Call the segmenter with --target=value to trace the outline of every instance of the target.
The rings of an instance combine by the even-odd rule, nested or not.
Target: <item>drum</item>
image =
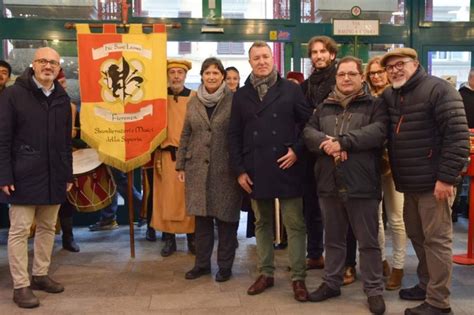
[[[113,197],[116,192],[116,186],[109,168],[100,161],[97,150],[89,148],[78,150],[73,152],[73,169],[74,179],[73,186],[68,193],[67,198],[70,203],[75,206],[79,212],[91,212],[98,211],[110,205]]]

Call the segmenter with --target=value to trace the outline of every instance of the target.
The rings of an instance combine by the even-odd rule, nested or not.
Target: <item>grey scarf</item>
[[[208,93],[204,86],[204,84],[202,84],[198,87],[197,94],[198,99],[207,107],[213,107],[221,100],[224,95],[224,91],[226,86],[225,81],[224,81],[218,89],[213,93],[212,94]]]
[[[271,73],[266,77],[262,78],[259,78],[255,76],[253,72],[250,75],[250,81],[253,86],[257,91],[260,99],[262,101],[265,96],[270,88],[276,83],[278,77],[278,73],[275,66],[274,66]]]

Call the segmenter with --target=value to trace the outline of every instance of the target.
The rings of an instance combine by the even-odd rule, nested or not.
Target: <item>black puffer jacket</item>
[[[55,86],[53,93],[48,97],[38,88],[32,79],[33,70],[28,69],[18,78],[13,86],[7,88],[0,96],[0,186],[13,184],[16,190],[9,196],[0,191],[0,201],[13,204],[24,204],[37,205],[60,204],[66,200],[66,183],[73,180],[72,176],[71,129],[72,128],[70,99],[64,90],[57,81],[54,82]]]
[[[320,197],[364,198],[381,199],[381,161],[383,144],[386,138],[388,119],[387,110],[381,101],[364,92],[364,94],[355,98],[345,109],[335,100],[329,97],[318,106],[303,131],[303,137],[307,147],[312,153],[320,155],[315,164],[314,172],[317,182],[317,190]],[[348,159],[336,165],[333,157],[327,155],[319,147],[322,142],[328,138],[326,136],[336,137],[339,141],[343,150],[348,152]]]
[[[382,96],[388,106],[390,117],[389,140],[389,154],[392,172],[397,190],[403,192],[423,192],[433,190],[437,180],[451,184],[456,183],[469,155],[469,134],[462,100],[459,94],[447,81],[428,75],[421,65],[409,80],[399,89],[387,88]]]
[[[469,88],[466,82],[466,84],[460,87],[459,91],[463,100],[465,112],[466,112],[466,116],[469,128],[474,128],[474,90]]]

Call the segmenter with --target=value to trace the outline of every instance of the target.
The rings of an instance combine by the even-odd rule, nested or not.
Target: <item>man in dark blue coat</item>
[[[20,307],[29,308],[39,306],[39,300],[31,290],[41,290],[51,293],[58,293],[64,290],[63,286],[49,278],[48,274],[55,234],[55,226],[60,205],[66,198],[66,191],[72,187],[71,120],[71,112],[70,99],[56,79],[60,69],[60,57],[56,51],[48,47],[38,49],[35,53],[31,68],[26,69],[22,76],[18,78],[13,86],[7,88],[0,96],[0,166],[0,201],[12,204],[9,211],[10,225],[8,244],[9,263],[14,287],[13,301]],[[28,238],[33,220],[36,224],[36,230],[34,246],[34,257],[31,283],[28,271]]]
[[[288,234],[289,256],[295,299],[306,302],[308,294],[305,285],[305,227],[302,210],[302,179],[304,164],[299,160],[304,146],[299,134],[311,113],[300,87],[296,84],[280,77],[274,65],[271,49],[265,42],[254,42],[249,51],[249,61],[253,71],[242,88],[234,94],[229,132],[229,148],[232,167],[242,188],[250,194],[252,206],[256,215],[255,230],[256,234],[259,276],[255,283],[246,291],[250,295],[258,294],[274,284],[273,241],[273,218],[275,197],[279,199],[284,223]]]

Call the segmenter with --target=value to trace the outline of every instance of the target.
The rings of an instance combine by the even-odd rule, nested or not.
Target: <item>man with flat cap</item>
[[[195,253],[194,238],[194,217],[187,215],[185,209],[184,183],[179,181],[175,170],[176,158],[176,153],[178,149],[181,132],[183,127],[187,104],[191,97],[195,95],[195,91],[192,91],[184,86],[187,73],[192,67],[191,62],[186,60],[170,59],[167,64],[168,84],[168,97],[167,110],[168,114],[167,137],[161,144],[154,157],[154,174],[152,227],[163,232],[165,244],[161,251],[161,256],[166,257],[174,253],[177,249],[175,235],[177,233],[187,233],[188,250],[193,254]]]
[[[400,299],[425,301],[421,304],[405,310],[405,314],[451,314],[449,298],[452,269],[452,240],[451,203],[454,197],[454,187],[460,179],[460,174],[466,163],[469,153],[469,134],[462,99],[459,93],[447,81],[428,75],[418,61],[416,51],[410,48],[397,48],[385,54],[380,63],[385,68],[392,86],[386,89],[382,97],[388,106],[390,117],[390,124],[388,140],[391,168],[397,191],[404,192],[404,218],[407,235],[411,240],[419,261],[417,269],[419,283],[413,287],[400,290]]]

